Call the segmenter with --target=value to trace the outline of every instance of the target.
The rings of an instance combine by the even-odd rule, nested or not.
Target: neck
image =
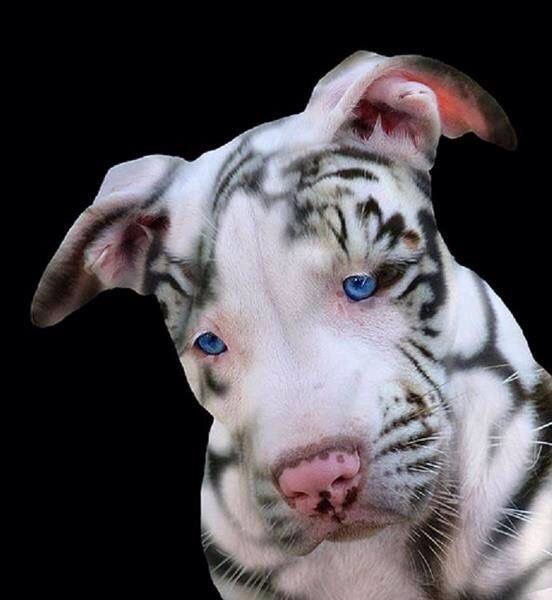
[[[499,552],[495,561],[493,553],[499,544],[500,524],[504,511],[522,485],[534,456],[534,410],[532,400],[543,373],[532,356],[522,332],[509,310],[487,284],[473,272],[456,264],[449,254],[445,260],[449,263],[447,337],[454,340],[444,362],[447,370],[444,394],[450,407],[450,416],[453,432],[450,454],[450,468],[437,492],[433,509],[419,529],[426,531],[424,561],[437,572],[449,592],[473,589],[480,584],[474,583],[475,574],[488,582],[510,577],[504,555]],[[489,557],[482,562],[481,556]]]
[[[524,393],[530,393],[538,381],[538,368],[521,329],[510,311],[489,285],[471,270],[452,262],[449,305],[453,307],[449,313],[447,338],[454,340],[446,360],[449,376],[454,376],[482,370],[492,371],[497,377],[502,377],[506,386],[521,400]]]

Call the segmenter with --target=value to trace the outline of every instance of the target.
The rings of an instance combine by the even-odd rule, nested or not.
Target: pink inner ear
[[[361,138],[368,139],[372,134],[376,123],[379,117],[383,131],[388,135],[398,133],[398,129],[415,139],[415,132],[409,122],[409,115],[403,112],[394,109],[390,106],[383,103],[374,103],[363,97],[357,105],[354,112],[355,118],[352,124],[354,130]]]
[[[425,152],[436,144],[440,131],[439,115],[436,96],[429,87],[422,83],[408,79],[398,74],[392,74],[383,76],[371,82],[365,90],[361,98],[357,100],[353,113],[352,127],[357,134],[366,139],[370,138],[379,126],[384,134],[400,143],[404,140],[410,141],[414,147],[421,151]]]
[[[140,252],[144,245],[147,241],[148,235],[145,229],[137,223],[130,223],[125,229],[121,239],[114,252],[117,256],[113,256],[112,260],[116,261],[116,268],[112,275],[115,276],[119,275],[121,270],[132,266],[138,252]]]
[[[489,127],[479,107],[466,90],[464,97],[459,96],[459,91],[444,84],[440,78],[432,77],[426,73],[404,73],[407,80],[423,83],[432,89],[437,99],[444,134],[450,137],[457,137],[471,130],[483,139],[487,139],[489,135]]]
[[[139,215],[131,221],[116,226],[108,238],[109,242],[103,249],[93,266],[93,270],[99,274],[102,280],[107,281],[113,284],[122,286],[127,279],[131,277],[141,257],[145,252],[151,239],[151,233],[164,231],[168,228],[169,222],[168,217],[161,215]]]
[[[157,231],[163,230],[168,228],[169,224],[169,220],[167,216],[163,215],[141,215],[136,219],[137,223],[152,230]]]

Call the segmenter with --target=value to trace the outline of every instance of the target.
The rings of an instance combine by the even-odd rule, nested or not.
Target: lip
[[[394,512],[378,508],[367,504],[360,506],[353,506],[340,513],[310,517],[304,533],[316,541],[344,541],[369,537],[386,527],[404,522],[405,517]]]

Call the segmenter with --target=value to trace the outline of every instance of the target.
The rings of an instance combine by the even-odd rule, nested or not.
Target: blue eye
[[[347,296],[354,301],[359,301],[368,298],[375,292],[377,285],[376,279],[370,275],[362,274],[358,274],[346,278],[343,282],[343,288]]]
[[[206,354],[211,355],[216,355],[220,354],[226,350],[227,348],[223,340],[211,332],[207,332],[202,334],[196,339],[194,343],[200,350]]]

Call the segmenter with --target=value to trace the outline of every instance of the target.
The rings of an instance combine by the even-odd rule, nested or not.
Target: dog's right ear
[[[119,287],[130,288],[141,294],[150,293],[143,287],[149,249],[165,235],[170,225],[165,199],[168,190],[176,181],[186,162],[182,158],[154,155],[121,164],[109,170],[92,205],[83,212],[71,228],[43,274],[32,303],[31,316],[33,323],[39,326],[49,326],[57,323],[105,289]]]

